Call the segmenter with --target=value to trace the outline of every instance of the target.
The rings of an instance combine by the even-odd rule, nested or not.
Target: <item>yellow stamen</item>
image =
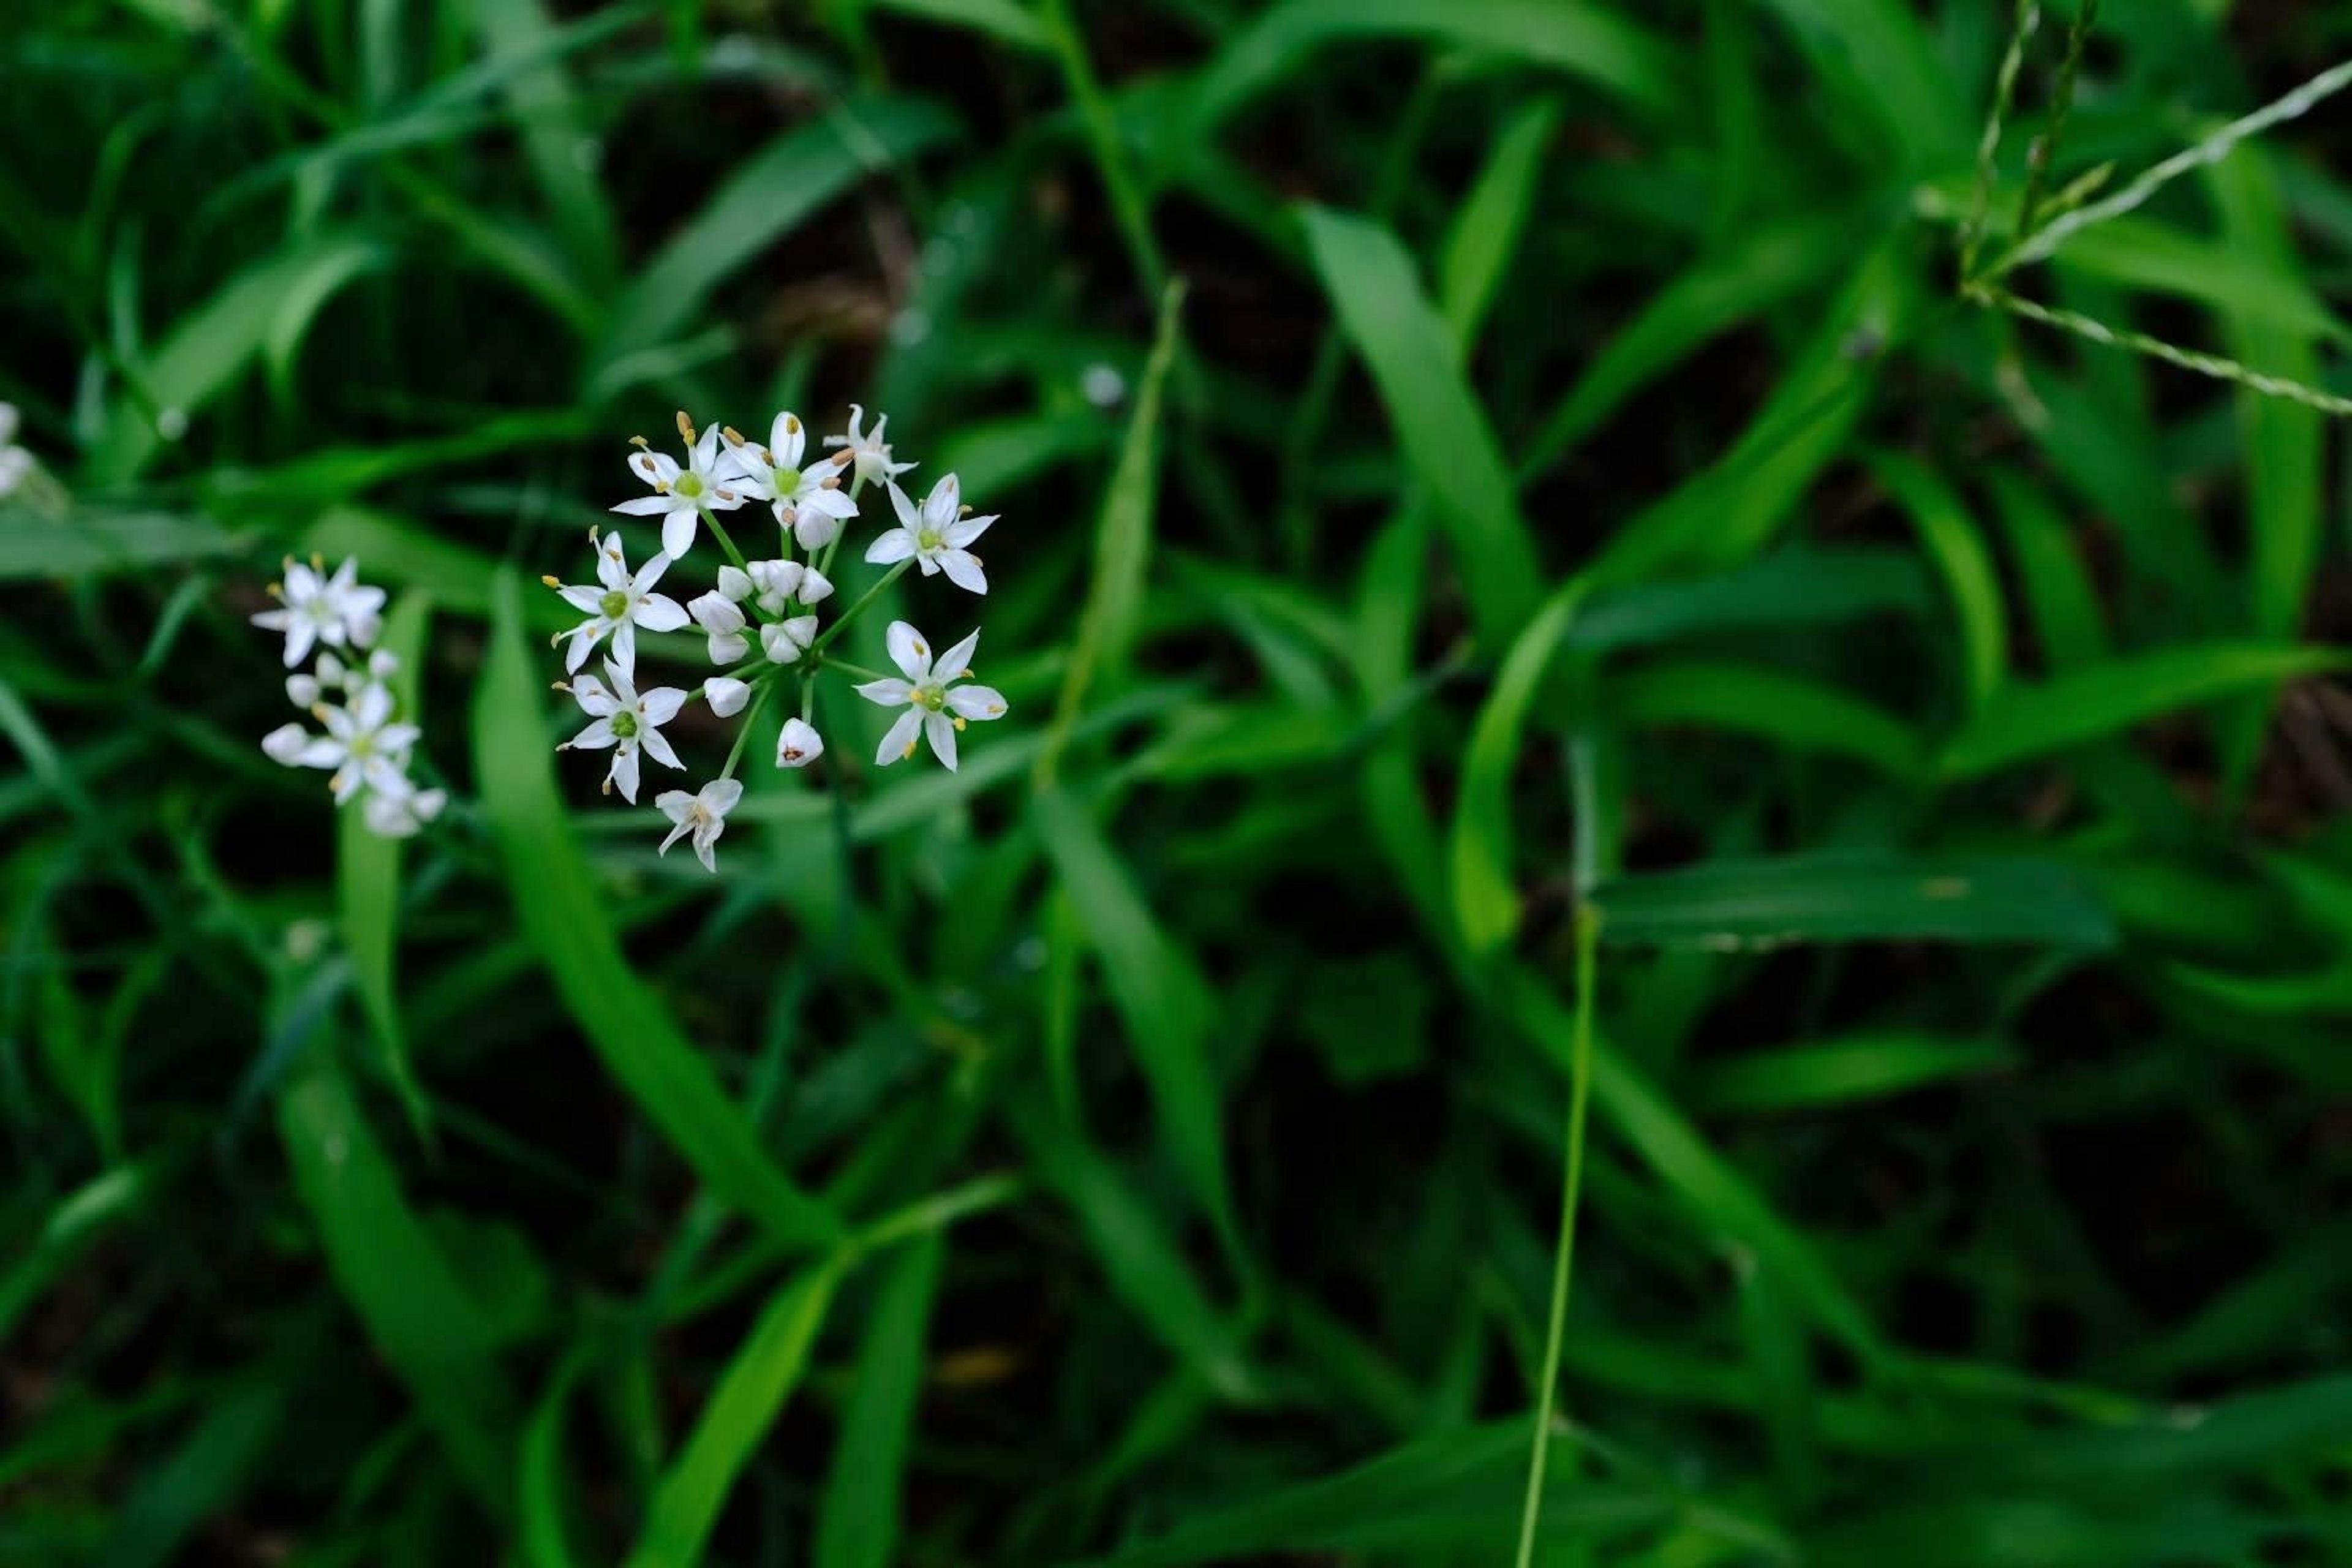
[[[553,588],[561,588],[562,585],[558,578],[551,574],[543,574],[541,580],[544,585]]]
[[[855,447],[845,447],[831,456],[830,461],[836,466],[844,466],[854,460],[856,454]]]
[[[740,447],[745,445],[745,438],[730,426],[721,427],[722,437],[731,446]]]
[[[913,740],[908,740],[902,754],[902,759],[910,759],[915,753],[917,747],[917,742]]]
[[[802,426],[795,415],[786,414],[785,426],[788,433],[796,435],[801,432]]]
[[[639,435],[629,437],[628,443],[650,454],[650,445],[646,438]]]
[[[827,475],[820,482],[820,488],[830,489],[837,489],[839,484],[838,475]]]
[[[967,721],[962,716],[958,715],[951,720],[953,729],[960,732],[967,729]]]
[[[680,409],[676,416],[677,426],[681,436],[688,445],[692,446],[698,439],[696,429],[686,412]]]
[[[283,585],[276,581],[268,584],[267,592],[271,597],[283,600],[284,595]]]
[[[314,551],[311,555],[310,561],[313,570],[323,573],[325,569],[324,565],[323,553]]]

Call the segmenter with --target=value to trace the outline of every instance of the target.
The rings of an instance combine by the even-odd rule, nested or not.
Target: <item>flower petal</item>
[[[957,585],[975,594],[985,595],[987,591],[987,581],[979,558],[966,550],[950,549],[940,552],[937,557],[940,567]]]
[[[887,766],[911,756],[920,730],[921,710],[909,707],[888,730],[878,746],[876,758],[877,765]]]
[[[998,518],[997,513],[959,520],[951,523],[942,531],[945,542],[951,548],[967,548],[980,538]]]
[[[672,769],[682,770],[684,766],[666,737],[662,736],[657,730],[648,729],[640,731],[639,738],[644,751],[656,761]]]
[[[592,616],[601,615],[601,602],[604,589],[583,585],[566,585],[559,588],[559,595],[567,605]]]
[[[617,748],[608,775],[626,801],[633,805],[636,801],[639,781],[639,762],[636,747],[625,745]]]
[[[971,663],[976,650],[981,632],[976,629],[937,659],[935,667],[939,679],[943,682],[962,679],[971,673]]]
[[[945,694],[949,707],[958,715],[969,721],[985,721],[1003,717],[1007,707],[1004,698],[995,689],[980,685],[962,685],[950,688]]]
[[[583,711],[594,717],[606,717],[617,710],[620,704],[613,693],[594,675],[580,676],[572,684],[572,694]]]
[[[715,676],[704,681],[703,691],[715,717],[730,718],[743,710],[749,700],[751,689],[749,684],[740,679]]]
[[[922,524],[922,517],[915,505],[894,482],[886,481],[886,487],[894,510],[901,526],[912,533],[919,531]]]
[[[776,765],[781,768],[797,768],[805,766],[822,754],[824,749],[822,738],[813,727],[798,717],[786,720],[780,734],[776,755]]]
[[[616,668],[623,677],[633,677],[635,655],[635,627],[633,622],[624,621],[615,626],[612,634],[608,668]]]
[[[906,560],[917,552],[916,535],[908,530],[902,528],[887,531],[877,535],[870,543],[864,558],[867,563],[888,564]]]
[[[940,762],[952,773],[958,768],[956,732],[952,721],[945,714],[938,712],[927,712],[923,723],[925,736]]]
[[[665,515],[661,535],[664,552],[673,558],[682,558],[692,547],[695,538],[698,514],[692,506],[678,506],[673,503],[673,508]]]
[[[787,410],[778,413],[772,423],[769,446],[778,466],[798,469],[806,442],[804,427],[795,415]]]
[[[681,470],[675,460],[663,454],[641,450],[630,457],[629,465],[648,485],[667,486],[676,480]]]
[[[631,499],[608,508],[609,512],[635,516],[653,516],[665,514],[674,507],[675,501],[667,495],[661,492]]]
[[[740,781],[731,778],[721,778],[706,784],[698,794],[698,801],[713,818],[723,818],[740,800],[744,788]]]
[[[697,800],[697,796],[682,790],[669,790],[656,796],[655,807],[672,821],[683,826],[687,824]]]
[[[948,473],[936,481],[923,501],[923,520],[934,529],[942,531],[957,519],[961,506],[960,483],[957,474]]]
[[[617,738],[609,716],[600,716],[572,737],[569,744],[573,750],[598,750],[615,744]]]
[[[684,607],[667,596],[656,594],[647,595],[632,606],[631,618],[636,626],[654,632],[677,631],[688,624],[688,616]]]
[[[919,631],[903,620],[891,622],[886,634],[886,643],[891,659],[909,680],[919,684],[929,678],[931,668],[930,647]]]
[[[639,700],[639,714],[644,722],[653,726],[667,724],[675,719],[686,701],[687,694],[682,689],[662,687],[649,689],[642,693]]]
[[[905,680],[887,679],[857,685],[852,689],[856,693],[872,702],[886,706],[901,706],[909,703],[914,688]]]
[[[631,579],[626,566],[624,542],[621,535],[616,531],[604,535],[597,552],[597,572],[599,581],[606,590],[627,589]]]

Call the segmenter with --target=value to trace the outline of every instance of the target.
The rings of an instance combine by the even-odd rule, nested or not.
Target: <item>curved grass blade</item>
[[[493,1517],[503,1517],[512,1505],[509,1479],[515,1405],[479,1309],[402,1193],[396,1173],[377,1142],[347,1082],[317,1046],[280,1095],[277,1117],[298,1192],[314,1219],[334,1279],[383,1357],[399,1372],[461,1478]]]
[[[815,1568],[888,1568],[895,1556],[908,1443],[926,1368],[925,1340],[942,1271],[944,1247],[936,1231],[910,1243],[891,1270],[872,1310],[819,1512],[814,1555]]]
[[[726,1369],[673,1465],[664,1473],[653,1495],[643,1533],[626,1562],[626,1568],[691,1568],[701,1561],[708,1539],[742,1468],[761,1443],[802,1376],[839,1279],[842,1265],[836,1258],[814,1268],[774,1294]]]
[[[2087,886],[2065,867],[2045,860],[1910,857],[1878,851],[1830,851],[1759,859],[1712,861],[1676,870],[1630,875],[1602,885],[1591,895],[1604,915],[1603,940],[1619,944],[1740,950],[1808,942],[1927,940],[1969,943],[2026,943],[2096,950],[2114,945],[2114,925]]]
[[[1990,552],[1958,493],[1925,466],[1897,453],[1878,453],[1872,461],[1874,471],[1913,519],[1927,554],[1942,573],[1960,629],[1965,684],[1970,708],[1980,708],[2000,688],[2009,662],[2006,618],[1998,574]]]
[[[1946,743],[1939,767],[1949,777],[1969,778],[2105,738],[2168,713],[2291,679],[2352,669],[2352,652],[2336,648],[2235,643],[2185,644],[2074,668],[2041,683],[2012,682]]]
[[[1497,951],[1517,930],[1522,907],[1512,859],[1510,786],[1531,707],[1581,597],[1581,584],[1571,584],[1553,598],[1512,646],[1476,721],[1463,762],[1460,795],[1450,840],[1451,882],[1454,916],[1468,952],[1475,956]]]
[[[1369,366],[1406,462],[1427,490],[1435,514],[1447,528],[1481,640],[1490,650],[1501,650],[1535,611],[1542,580],[1538,561],[1496,437],[1461,369],[1460,344],[1422,289],[1412,258],[1386,226],[1326,209],[1311,206],[1300,209],[1313,258],[1345,331]]]
[[[525,936],[539,952],[566,1005],[609,1069],[682,1157],[719,1197],[782,1243],[800,1244],[834,1239],[841,1234],[840,1219],[793,1183],[769,1157],[750,1121],[727,1097],[703,1058],[680,1036],[663,1005],[640,983],[617,942],[593,874],[570,832],[553,775],[541,700],[546,686],[533,668],[519,580],[510,569],[500,570],[493,592],[493,636],[473,714],[476,764],[485,809],[508,868],[508,881]]]
[[[394,976],[404,842],[369,831],[362,810],[348,808],[338,811],[337,894],[344,942],[351,958],[352,984],[383,1050],[390,1077],[417,1136],[430,1147],[432,1137],[429,1108],[415,1072],[404,1030]],[[378,646],[402,661],[391,680],[404,721],[419,721],[420,668],[431,611],[430,599],[414,592],[404,596],[384,619]]]
[[[1647,665],[1635,671],[1609,677],[1603,687],[1601,709],[1620,724],[1694,725],[1746,733],[1773,742],[1786,751],[1826,752],[1853,758],[1897,780],[1916,780],[1927,773],[1930,752],[1923,736],[1894,714],[1832,687],[1759,666],[1712,660],[1687,660]]]

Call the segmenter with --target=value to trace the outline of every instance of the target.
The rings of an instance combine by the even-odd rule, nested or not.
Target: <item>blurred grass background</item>
[[[1591,1145],[1536,1560],[1553,1564],[2300,1564],[2352,1561],[2352,1081],[2347,521],[2321,416],[1959,303],[1950,258],[2011,8],[1985,0],[908,0],[598,5],[532,0],[56,0],[0,20],[0,384],[44,473],[0,507],[0,1561],[20,1564],[1496,1563],[1513,1550],[1538,1397],[1574,1040],[1576,909],[1600,915]],[[755,770],[714,880],[555,759],[551,598],[516,584],[577,566],[635,433],[793,407],[830,432],[852,401],[888,413],[900,452],[995,512],[982,672],[1014,701],[953,774],[866,765],[884,716],[833,705],[819,778]],[[2035,299],[2338,391],[2352,266],[2351,120],[2332,104],[2075,240],[2017,283]],[[463,805],[404,850],[369,839],[255,745],[285,714],[273,640],[244,625],[282,552],[320,549],[391,587],[433,757]],[[2352,5],[2151,0],[2106,8],[2053,176],[2144,167],[2352,48]],[[1993,210],[2014,214],[2069,5],[2029,57]],[[900,591],[897,605],[941,636],[969,606]]]

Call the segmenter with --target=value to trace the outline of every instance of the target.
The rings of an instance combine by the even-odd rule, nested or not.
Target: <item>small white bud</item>
[[[731,718],[743,710],[751,693],[751,686],[742,680],[721,677],[712,677],[704,682],[705,695],[714,714],[721,718]]]
[[[780,734],[776,760],[779,768],[798,768],[805,766],[824,753],[824,743],[816,730],[797,716],[786,721]]]
[[[268,757],[283,765],[295,765],[296,759],[307,745],[310,737],[300,725],[289,722],[279,727],[262,739],[261,747]]]

